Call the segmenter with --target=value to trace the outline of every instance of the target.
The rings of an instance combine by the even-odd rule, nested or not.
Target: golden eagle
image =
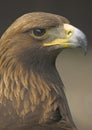
[[[63,49],[68,48],[82,47],[86,53],[87,47],[87,41],[85,35],[78,29],[71,25],[67,19],[61,16],[53,14],[41,12],[32,12],[34,13],[29,13],[22,16],[15,21],[5,32],[2,36],[0,40],[0,130],[75,130],[76,128],[73,122],[67,102],[64,92],[63,88],[63,84],[55,67],[55,63],[57,56]]]

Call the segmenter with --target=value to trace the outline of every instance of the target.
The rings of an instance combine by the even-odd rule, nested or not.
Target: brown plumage
[[[21,17],[14,22],[2,36],[0,42],[0,130],[40,130],[72,130],[76,129],[72,119],[64,92],[63,88],[63,84],[59,76],[55,66],[55,61],[57,56],[61,51],[63,49],[67,47],[69,43],[66,45],[55,43],[54,40],[62,38],[63,40],[66,39],[66,34],[71,40],[70,34],[67,34],[67,30],[64,29],[64,24],[70,25],[67,19],[61,16],[56,15],[47,13],[37,12],[39,13],[32,13],[26,14]],[[80,42],[79,43],[81,47],[86,48],[86,42]],[[84,37],[80,40],[84,41]],[[78,41],[74,43],[75,46]],[[70,46],[68,47],[73,47],[73,44]],[[68,30],[72,32],[71,30]]]

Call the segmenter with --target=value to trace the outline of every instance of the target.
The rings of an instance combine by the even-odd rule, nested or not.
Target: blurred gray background
[[[38,11],[43,11],[47,12],[54,13],[65,16],[66,17],[70,20],[73,25],[81,29],[87,36],[89,46],[88,49],[88,53],[85,57],[81,49],[67,49],[65,50],[58,56],[56,64],[61,77],[65,86],[65,90],[69,104],[70,108],[74,121],[78,128],[78,130],[92,130],[92,43],[91,45],[92,37],[92,5],[90,0],[6,0],[0,0],[0,37],[7,28],[15,19],[24,14],[29,12]]]

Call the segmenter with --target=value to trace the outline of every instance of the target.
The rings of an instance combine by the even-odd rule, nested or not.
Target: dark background
[[[60,54],[60,55],[57,60],[57,67],[59,71],[63,81],[65,85],[65,90],[69,104],[73,117],[74,121],[78,128],[78,130],[92,130],[92,7],[91,0],[0,0],[0,37],[4,32],[11,24],[15,19],[24,14],[29,12],[38,11],[43,11],[47,12],[54,13],[65,16],[67,18],[71,21],[71,24],[77,27],[83,31],[86,35],[88,40],[89,47],[88,45],[88,53],[86,57],[84,57],[81,53],[81,51],[76,49],[72,50],[68,50]]]

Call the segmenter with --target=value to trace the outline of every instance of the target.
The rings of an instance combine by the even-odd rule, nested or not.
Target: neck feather
[[[54,61],[56,60],[51,61],[50,57],[49,59],[45,59],[44,61],[38,62],[34,64],[30,67],[32,69],[27,69],[27,70],[22,66],[17,64],[14,66],[8,66],[8,69],[4,70],[4,71],[2,70],[1,78],[0,83],[0,88],[2,92],[0,96],[0,103],[5,104],[6,104],[7,99],[11,101],[13,105],[14,108],[19,116],[24,116],[30,111],[35,111],[35,110],[39,104],[44,101],[45,103],[48,99],[49,104],[51,104],[55,98],[59,95],[62,95],[62,89],[63,85],[60,79],[56,69]],[[51,94],[52,93],[54,94]]]

